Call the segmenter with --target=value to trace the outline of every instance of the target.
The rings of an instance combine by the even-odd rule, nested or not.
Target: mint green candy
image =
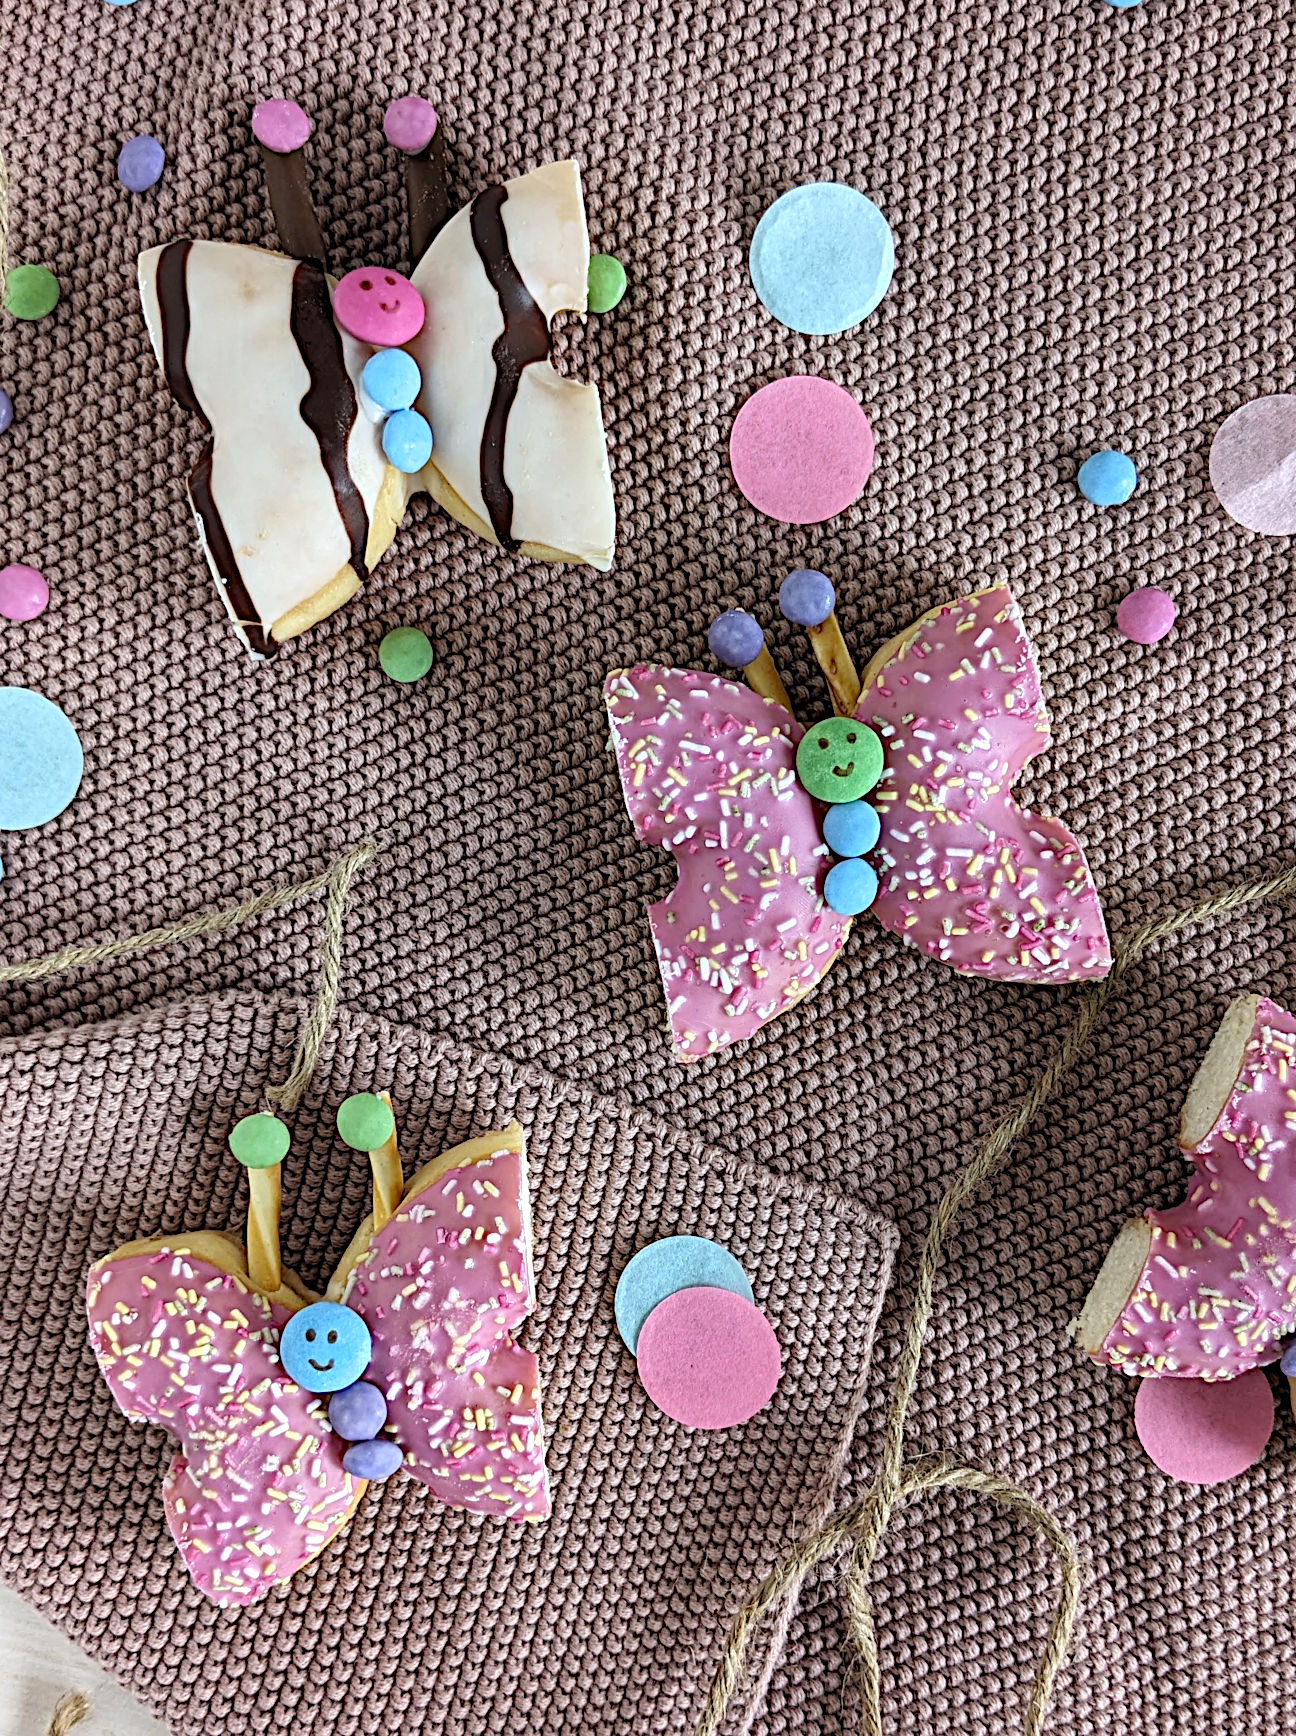
[[[621,262],[613,256],[599,253],[591,257],[588,273],[588,306],[590,311],[602,314],[610,311],[616,307],[624,295],[627,287],[627,275]]]
[[[228,1136],[228,1144],[233,1154],[240,1163],[250,1169],[267,1169],[281,1162],[289,1150],[290,1136],[288,1127],[271,1113],[258,1113],[239,1119]]]
[[[419,629],[411,627],[400,627],[389,632],[382,641],[379,650],[380,665],[389,678],[402,683],[411,683],[421,678],[432,668],[434,657],[432,645],[427,635]]]
[[[370,1093],[359,1093],[348,1097],[339,1107],[336,1120],[338,1132],[344,1143],[356,1151],[371,1152],[380,1148],[390,1139],[396,1128],[391,1108],[377,1095]]]
[[[8,274],[4,284],[4,309],[14,317],[25,320],[37,320],[51,312],[59,299],[60,287],[56,276],[44,266],[25,264],[14,267]]]

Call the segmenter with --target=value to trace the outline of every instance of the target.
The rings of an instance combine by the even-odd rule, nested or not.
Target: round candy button
[[[835,716],[823,720],[805,731],[797,750],[796,768],[799,781],[811,795],[826,803],[846,803],[856,801],[874,787],[881,775],[884,759],[881,741],[872,729],[853,718]]]
[[[830,579],[823,573],[810,569],[799,569],[792,572],[783,580],[779,594],[779,606],[784,617],[792,623],[805,627],[819,626],[831,615],[835,607],[835,589]]]
[[[37,618],[49,603],[49,590],[47,582],[38,570],[26,564],[18,563],[0,567],[0,616],[12,622],[25,622]]]
[[[747,1421],[770,1401],[781,1373],[781,1354],[772,1327],[751,1301],[724,1288],[702,1287],[679,1291],[662,1301],[647,1318],[637,1337],[638,1373],[648,1395],[665,1414],[690,1427],[712,1430],[729,1428]]]
[[[25,320],[37,320],[51,312],[59,299],[60,287],[57,278],[47,267],[23,263],[10,270],[4,283],[3,307],[14,317]]]
[[[814,376],[790,376],[760,387],[743,405],[734,421],[730,439],[731,468],[740,491],[756,509],[779,521],[798,524],[818,523],[840,513],[860,496],[871,472],[874,452],[873,434],[861,406],[850,394],[832,381]]]
[[[338,284],[333,297],[333,310],[337,323],[353,337],[377,347],[400,346],[414,338],[422,328],[426,317],[425,305],[419,292],[406,277],[386,268],[359,268],[346,274]]]
[[[153,187],[161,177],[165,164],[165,152],[158,140],[150,135],[142,134],[131,138],[123,144],[117,160],[117,173],[120,181],[130,192],[141,193]]]
[[[404,1456],[401,1448],[393,1440],[381,1438],[361,1441],[350,1446],[343,1457],[343,1467],[350,1475],[370,1481],[383,1481],[401,1468]]]
[[[371,1382],[361,1380],[335,1391],[330,1400],[328,1414],[331,1429],[345,1440],[355,1442],[368,1440],[377,1435],[386,1422],[388,1411],[387,1402],[381,1390]]]
[[[345,1144],[357,1151],[368,1152],[378,1150],[390,1139],[395,1130],[394,1116],[390,1107],[381,1097],[371,1093],[356,1093],[344,1100],[337,1111],[336,1122],[339,1134]]]
[[[0,686],[0,831],[18,831],[42,825],[64,811],[79,789],[84,767],[83,749],[75,730],[59,706],[29,688]]]
[[[1296,1378],[1296,1340],[1292,1340],[1285,1348],[1280,1363],[1281,1372],[1290,1378]]]
[[[246,1167],[252,1169],[266,1169],[282,1162],[290,1147],[290,1133],[288,1127],[273,1114],[263,1112],[244,1117],[233,1127],[228,1137],[228,1143],[235,1158]]]
[[[775,318],[794,331],[815,335],[837,334],[859,323],[878,306],[890,284],[895,264],[894,240],[889,226],[879,207],[852,186],[831,182],[813,182],[784,192],[764,213],[753,236],[749,260],[752,280],[760,301]]]
[[[730,667],[745,667],[759,656],[764,646],[764,634],[758,622],[746,611],[734,609],[724,612],[715,619],[708,631],[708,645],[718,661]]]
[[[1117,607],[1117,627],[1127,639],[1142,645],[1155,645],[1171,631],[1177,616],[1177,608],[1173,599],[1161,588],[1148,586],[1137,589],[1126,596]]]
[[[408,154],[416,154],[426,149],[434,137],[438,123],[437,114],[432,104],[424,98],[412,94],[393,100],[387,107],[384,117],[384,132],[389,142],[396,148]]]
[[[839,915],[853,917],[862,913],[874,904],[878,891],[878,881],[876,873],[868,863],[858,858],[849,858],[839,862],[830,869],[825,879],[824,898],[829,908]]]
[[[624,296],[627,285],[627,277],[623,264],[613,256],[600,253],[591,256],[588,272],[588,311],[600,314],[612,311]]]
[[[12,398],[4,389],[0,387],[0,433],[5,432],[12,423],[14,415],[14,407]]]
[[[304,147],[313,129],[312,122],[302,107],[294,101],[283,99],[271,99],[257,104],[253,111],[251,124],[254,136],[261,145],[276,154],[289,154]]]
[[[707,1238],[685,1235],[665,1238],[638,1251],[627,1264],[617,1284],[614,1306],[618,1330],[629,1351],[634,1355],[642,1326],[654,1309],[669,1296],[681,1290],[699,1287],[721,1288],[752,1301],[752,1287],[741,1265],[729,1251]]]
[[[1138,473],[1133,460],[1124,453],[1113,449],[1106,449],[1092,455],[1084,461],[1079,470],[1077,480],[1080,491],[1084,497],[1093,503],[1104,507],[1126,503],[1137,487]]]
[[[1226,1481],[1249,1469],[1262,1457],[1274,1426],[1274,1398],[1266,1374],[1257,1368],[1230,1381],[1210,1382],[1176,1378],[1146,1378],[1139,1381],[1135,1404],[1135,1422],[1139,1439],[1154,1464],[1170,1478],[1189,1484],[1206,1485]]]
[[[433,432],[428,422],[417,410],[402,408],[389,416],[382,429],[382,444],[385,455],[393,467],[404,474],[415,474],[423,469],[430,459],[433,448]]]
[[[433,647],[427,634],[414,627],[395,628],[384,636],[379,648],[380,667],[392,679],[401,683],[411,683],[420,679],[432,669],[434,658]]]
[[[323,1301],[313,1303],[293,1314],[284,1327],[279,1344],[280,1361],[289,1377],[305,1390],[317,1394],[333,1393],[360,1380],[368,1366],[373,1352],[369,1328],[357,1312],[340,1304]]]
[[[879,840],[881,827],[879,815],[871,805],[862,801],[833,805],[824,816],[822,828],[824,840],[835,854],[844,858],[862,857],[872,850]]]
[[[417,399],[422,384],[420,366],[407,351],[397,348],[378,350],[365,364],[362,373],[362,385],[371,402],[381,411],[389,414],[410,408]]]

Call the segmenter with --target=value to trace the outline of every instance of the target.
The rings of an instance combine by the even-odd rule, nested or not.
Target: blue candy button
[[[835,854],[844,858],[854,858],[866,855],[878,843],[881,828],[879,815],[870,804],[863,800],[831,806],[825,814],[822,827],[824,840]]]
[[[371,1481],[382,1481],[400,1469],[404,1456],[401,1448],[391,1439],[379,1438],[357,1442],[349,1447],[343,1458],[344,1469],[353,1476]]]
[[[349,1442],[365,1441],[375,1437],[385,1424],[387,1417],[387,1402],[381,1390],[371,1382],[361,1380],[333,1392],[328,1411],[329,1423],[334,1432]]]
[[[758,622],[746,610],[730,609],[717,616],[708,630],[708,644],[713,654],[721,663],[731,667],[745,667],[759,656],[764,646],[764,634]]]
[[[306,1391],[320,1394],[336,1392],[357,1382],[368,1367],[373,1350],[369,1328],[357,1312],[340,1304],[321,1300],[294,1313],[283,1329],[279,1346],[280,1361],[289,1377]]]
[[[637,1252],[623,1271],[616,1290],[614,1305],[618,1331],[633,1355],[636,1351],[639,1333],[651,1312],[666,1298],[682,1290],[702,1287],[728,1290],[753,1302],[752,1286],[737,1259],[720,1245],[706,1238],[688,1235],[665,1238]]]
[[[385,455],[395,468],[405,474],[413,474],[423,469],[430,458],[433,448],[433,432],[425,418],[417,410],[403,409],[391,414],[383,427],[382,444]]]
[[[820,335],[842,332],[859,323],[876,308],[889,287],[895,263],[894,240],[886,218],[876,205],[854,187],[835,182],[814,182],[794,188],[777,199],[762,216],[752,240],[749,264],[758,299],[777,320],[797,332]]]
[[[362,384],[365,392],[378,409],[388,414],[413,407],[421,389],[421,371],[413,356],[404,350],[391,348],[377,351],[366,363],[362,372]]]
[[[1105,449],[1092,455],[1081,465],[1077,480],[1082,495],[1091,502],[1104,507],[1126,503],[1135,491],[1138,479],[1137,469],[1132,459],[1124,453],[1113,449]]]
[[[875,901],[878,891],[877,875],[868,863],[858,858],[851,858],[837,863],[829,872],[825,879],[824,898],[830,909],[842,916],[853,917],[867,910]]]

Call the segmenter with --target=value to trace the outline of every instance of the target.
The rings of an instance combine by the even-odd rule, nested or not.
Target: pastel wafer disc
[[[649,1397],[665,1414],[690,1427],[709,1430],[729,1429],[747,1421],[767,1404],[775,1391],[781,1371],[781,1353],[773,1329],[758,1308],[741,1296],[722,1288],[702,1287],[678,1291],[656,1306],[639,1332],[637,1353],[639,1376]]]
[[[1140,1441],[1154,1464],[1168,1476],[1186,1484],[1209,1485],[1232,1479],[1255,1465],[1263,1455],[1274,1426],[1274,1397],[1266,1374],[1257,1368],[1233,1380],[1209,1383],[1183,1378],[1146,1378],[1140,1381],[1135,1403],[1135,1422]]]
[[[1231,414],[1217,432],[1210,451],[1209,470],[1212,485],[1225,511],[1242,526],[1265,535],[1296,535],[1296,394],[1273,394],[1247,403]]]
[[[647,1318],[660,1303],[677,1291],[698,1287],[715,1287],[728,1290],[752,1302],[753,1288],[738,1260],[720,1245],[702,1236],[680,1235],[659,1240],[635,1254],[625,1268],[617,1285],[614,1305],[618,1329],[628,1349],[635,1355],[639,1334]]]
[[[730,436],[730,463],[739,488],[754,508],[779,521],[798,524],[818,523],[837,515],[860,497],[871,473],[874,451],[873,434],[864,411],[851,394],[834,382],[818,376],[798,375],[775,380],[754,392],[739,409]]]

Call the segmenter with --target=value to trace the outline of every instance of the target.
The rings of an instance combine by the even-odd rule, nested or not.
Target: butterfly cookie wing
[[[90,1268],[87,1290],[90,1342],[117,1405],[130,1419],[165,1427],[182,1445],[163,1483],[168,1525],[198,1590],[220,1605],[247,1605],[300,1569],[344,1528],[365,1485],[343,1471],[337,1441],[328,1430],[323,1401],[304,1392],[282,1371],[276,1346],[289,1310],[262,1297],[238,1276],[195,1254],[179,1239],[171,1246],[107,1257]]]
[[[405,1451],[404,1469],[447,1504],[479,1514],[518,1520],[544,1519],[549,1511],[537,1357],[516,1344],[513,1337],[534,1308],[530,1218],[521,1128],[468,1142],[414,1175],[400,1207],[370,1241],[342,1284],[339,1297],[367,1320],[374,1343],[367,1376],[388,1400],[388,1432]]]
[[[875,857],[881,886],[872,913],[908,943],[962,972],[1013,981],[1056,983],[1104,977],[1111,965],[1110,948],[1099,898],[1080,843],[1060,821],[1023,810],[1010,792],[1014,779],[1051,741],[1037,668],[1017,604],[1002,584],[956,600],[924,615],[866,680],[855,715],[880,733],[885,748],[885,770],[870,799],[880,814],[882,831]]]
[[[677,1058],[690,1062],[750,1036],[813,989],[839,955],[851,924],[824,904],[823,889],[831,858],[820,832],[821,809],[797,780],[794,758],[803,730],[782,707],[729,680],[693,671],[639,665],[608,675],[604,695],[625,802],[639,839],[670,850],[680,877],[671,894],[648,910]]]

